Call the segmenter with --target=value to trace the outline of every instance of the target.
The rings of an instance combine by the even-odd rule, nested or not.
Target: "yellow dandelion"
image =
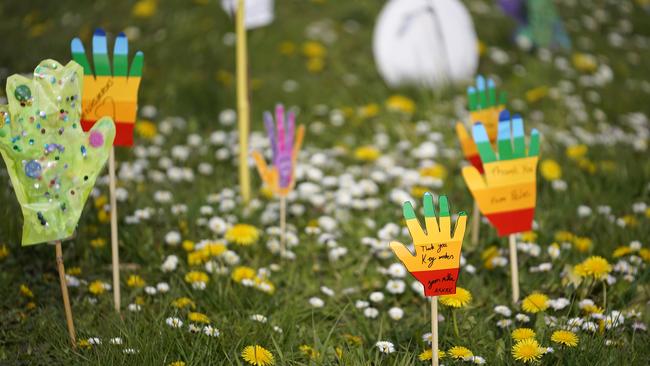
[[[557,231],[554,236],[555,240],[555,241],[562,242],[569,242],[573,241],[574,236],[571,232],[565,231]]]
[[[639,256],[644,260],[647,262],[650,262],[650,249],[646,248],[643,248],[639,250]]]
[[[573,242],[574,245],[577,250],[581,252],[587,252],[592,246],[592,241],[590,238],[582,237],[574,237]]]
[[[302,345],[298,348],[302,353],[310,359],[313,360],[318,359],[320,356],[320,352],[319,352],[312,347],[308,345]]]
[[[633,252],[632,248],[631,248],[628,246],[621,246],[617,248],[616,248],[613,253],[612,255],[614,258],[618,258],[629,254]]]
[[[388,110],[400,112],[408,114],[412,114],[415,110],[415,102],[411,99],[407,97],[400,95],[392,95],[387,99],[385,103]]]
[[[186,282],[191,283],[197,283],[202,282],[207,284],[209,280],[209,276],[204,272],[200,271],[191,271],[186,274],[184,278]]]
[[[555,160],[549,159],[544,159],[540,164],[540,171],[543,178],[549,181],[560,179],[562,175],[562,171],[560,166]]]
[[[274,358],[272,353],[263,347],[258,345],[248,346],[244,348],[241,354],[242,358],[247,362],[252,365],[257,366],[265,366],[274,364]]]
[[[451,295],[443,295],[439,297],[440,303],[446,306],[457,308],[465,307],[472,299],[471,293],[467,290],[461,287],[456,287],[456,293]]]
[[[4,245],[0,245],[0,259],[2,259],[6,258],[9,254],[9,250],[7,246],[8,245],[2,244]]]
[[[97,239],[93,239],[89,242],[92,247],[97,249],[102,248],[106,245],[107,241],[103,238],[95,238]]]
[[[21,284],[19,290],[21,295],[27,298],[33,298],[34,296],[32,291],[27,285],[23,284]]]
[[[198,323],[209,324],[210,320],[208,316],[202,313],[196,312],[190,312],[188,315],[188,320],[192,322]]]
[[[205,248],[211,257],[215,257],[220,255],[226,251],[226,246],[224,243],[218,242],[211,242],[206,245]]]
[[[525,96],[526,100],[530,103],[534,103],[542,99],[548,95],[549,89],[547,86],[540,86],[526,91]]]
[[[303,55],[309,58],[322,58],[326,56],[327,50],[321,43],[313,41],[304,42],[302,48]]]
[[[566,151],[566,155],[570,158],[574,160],[577,160],[582,158],[586,155],[588,148],[587,146],[583,144],[578,144],[580,145],[574,145],[567,147]]]
[[[536,334],[534,330],[530,328],[517,328],[512,331],[511,336],[515,341],[519,341],[530,338],[534,338]]]
[[[422,361],[426,361],[431,360],[432,356],[432,350],[430,349],[428,349],[419,354],[418,358]],[[445,357],[446,353],[443,351],[439,349],[438,350],[438,359],[441,359]]]
[[[73,276],[77,276],[81,275],[82,271],[80,267],[76,266],[74,267],[70,267],[66,269],[66,274]]]
[[[194,250],[194,242],[190,240],[184,240],[181,245],[184,251],[185,250],[186,252],[190,252]]]
[[[380,108],[378,104],[374,103],[370,103],[370,104],[365,105],[358,108],[357,114],[362,118],[370,118],[375,117],[379,114],[380,110]]]
[[[127,280],[127,286],[130,287],[135,288],[139,288],[144,287],[145,283],[145,281],[138,275],[130,275]]]
[[[604,313],[604,309],[596,305],[592,304],[589,304],[582,307],[583,312],[584,312],[589,315],[592,314],[602,314]]]
[[[483,261],[485,269],[494,269],[494,264],[493,259],[497,257],[499,254],[498,247],[496,246],[490,246],[482,252],[481,257]]]
[[[92,282],[91,282],[88,287],[90,292],[95,295],[100,295],[105,292],[105,287],[102,281],[97,280]]]
[[[259,236],[259,232],[257,228],[251,225],[245,224],[236,224],[227,230],[225,235],[225,239],[236,244],[244,246],[248,246],[254,243],[258,240]]]
[[[183,361],[176,361],[169,363],[168,366],[186,366],[186,363]]]
[[[579,264],[574,267],[574,272],[581,277],[592,277],[596,279],[602,279],[612,271],[612,267],[605,258],[598,256],[591,256]]]
[[[354,157],[358,160],[362,161],[371,162],[377,160],[381,155],[380,151],[376,148],[372,146],[363,146],[358,148],[354,152]]]
[[[468,348],[461,346],[454,346],[447,351],[446,354],[452,358],[457,359],[464,359],[473,356],[473,354]]]
[[[190,299],[186,297],[182,297],[177,299],[172,302],[172,305],[177,308],[182,309],[186,307],[191,307],[189,308],[194,309],[196,306],[193,300]]]
[[[529,313],[537,313],[541,311],[545,311],[549,307],[548,303],[549,299],[546,295],[538,292],[535,292],[523,299],[522,306],[523,310]]]
[[[529,338],[515,343],[512,348],[512,354],[515,360],[521,361],[525,363],[538,361],[541,358],[545,351],[534,338]]]
[[[133,6],[132,11],[132,15],[136,17],[143,18],[148,18],[155,14],[157,7],[157,0],[140,0]],[[181,365],[176,365],[179,366]]]
[[[587,54],[583,53],[574,53],[572,57],[572,62],[575,68],[580,71],[587,73],[591,73],[595,71],[598,67],[597,59],[592,55]]]
[[[413,186],[411,190],[411,195],[416,198],[422,198],[426,192],[430,191],[430,188],[416,185],[417,186]]]
[[[528,231],[521,234],[521,240],[525,242],[536,242],[537,238],[537,234],[535,232],[531,231]]]
[[[187,257],[188,265],[191,266],[197,266],[202,264],[207,260],[209,256],[209,252],[208,252],[204,250],[201,250],[189,253],[188,253]]]
[[[419,174],[424,177],[429,177],[439,179],[444,179],[447,177],[448,173],[447,169],[441,164],[437,164],[433,163],[435,164],[425,167],[424,167],[419,170]]]
[[[77,341],[77,346],[82,349],[90,349],[92,346],[88,340],[86,339],[81,339]]]
[[[570,331],[562,330],[556,330],[551,336],[551,341],[560,344],[571,347],[577,346],[579,340],[576,334]]]
[[[343,335],[343,336],[348,344],[359,346],[363,344],[363,340],[360,336],[356,336],[351,334],[346,334],[348,333],[344,334]]]
[[[245,266],[239,266],[235,268],[234,269],[231,274],[231,278],[236,282],[240,283],[242,280],[247,279],[254,279],[256,276],[256,272],[253,268]]]
[[[324,69],[325,63],[324,59],[319,57],[312,57],[314,58],[309,58],[306,63],[306,67],[308,71],[312,73],[316,73],[320,72]]]
[[[156,125],[152,122],[148,120],[139,120],[136,122],[135,129],[137,134],[142,137],[149,140],[153,139],[157,133],[157,129]]]

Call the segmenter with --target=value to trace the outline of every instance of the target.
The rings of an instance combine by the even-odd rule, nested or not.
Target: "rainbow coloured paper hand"
[[[286,117],[287,120],[285,124],[285,114],[283,105],[277,105],[276,110],[275,127],[273,118],[270,112],[264,112],[264,122],[269,138],[272,151],[272,161],[273,165],[269,168],[266,163],[264,157],[258,152],[254,150],[252,154],[256,164],[260,176],[266,185],[278,196],[286,196],[293,188],[295,181],[294,172],[297,155],[301,147],[305,131],[301,124],[295,132],[295,116],[293,112],[289,112]]]
[[[72,39],[71,46],[73,60],[83,66],[84,72],[84,89],[82,97],[83,110],[81,123],[85,131],[90,129],[97,120],[104,116],[111,116],[115,121],[117,133],[114,143],[117,146],[133,146],[133,134],[138,102],[138,90],[142,74],[143,60],[143,52],[137,51],[132,61],[130,71],[128,67],[128,40],[124,33],[119,33],[115,41],[113,56],[113,67],[112,74],[107,48],[106,33],[101,29],[96,29],[92,39],[94,74],[86,56],[83,44],[79,38]]]
[[[433,296],[455,294],[460,263],[461,249],[466,226],[467,216],[464,211],[459,213],[453,236],[451,232],[451,219],[447,196],[439,196],[439,223],[436,219],[434,204],[431,193],[426,192],[423,199],[426,232],[424,231],[417,218],[410,202],[404,202],[403,207],[403,212],[406,223],[414,243],[415,251],[415,256],[401,243],[394,241],[390,243],[390,247],[412,275],[424,286],[425,296]]]
[[[33,80],[17,74],[8,78],[6,90],[9,106],[0,106],[0,152],[4,160],[24,216],[22,244],[26,245],[63,239],[72,236],[88,195],[98,175],[106,161],[115,135],[115,126],[110,118],[103,118],[86,134],[80,126],[81,105],[80,101],[83,79],[81,66],[72,61],[64,67],[54,60],[44,60],[35,68]]]
[[[518,115],[514,115],[512,119],[512,131],[509,111],[503,110],[500,115],[497,146],[498,150],[498,158],[493,150],[486,131],[482,124],[476,124],[473,129],[473,136],[479,151],[485,172],[485,179],[474,166],[464,167],[462,173],[465,181],[478,204],[481,212],[492,224],[497,230],[499,236],[530,230],[532,225],[536,202],[536,172],[539,150],[539,135],[536,129],[532,129],[528,152],[526,152],[523,119]]]
[[[476,79],[476,87],[470,86],[467,91],[470,114],[470,120],[471,124],[482,123],[485,127],[491,142],[495,142],[497,135],[497,129],[499,112],[505,107],[506,99],[506,93],[500,92],[498,104],[497,101],[497,95],[494,81],[491,79],[486,80],[482,75],[478,75]],[[476,146],[474,142],[467,132],[465,125],[461,122],[457,122],[456,127],[456,131],[461,144],[461,147],[466,159],[482,173],[483,169],[479,155]]]

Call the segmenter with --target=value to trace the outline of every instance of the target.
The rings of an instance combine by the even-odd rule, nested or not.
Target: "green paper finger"
[[[499,98],[499,105],[501,105],[505,106],[507,103],[507,93],[505,92],[501,92]]]
[[[538,156],[539,154],[539,133],[537,129],[532,129],[531,133],[531,137],[529,147],[528,155],[529,157]]]
[[[473,127],[472,134],[480,156],[482,163],[484,164],[496,161],[496,155],[493,150],[486,131],[484,127],[481,123],[476,123]]]
[[[491,107],[496,105],[496,90],[494,82],[492,79],[488,79],[488,106]]]
[[[93,75],[92,69],[87,58],[83,44],[79,38],[74,38],[71,42],[71,46],[72,56],[73,60],[82,66],[84,71],[84,75]]]
[[[141,77],[142,75],[143,63],[144,56],[142,51],[137,51],[132,61],[130,70],[129,77]]]
[[[503,110],[500,114],[499,118],[497,140],[497,144],[499,156],[499,160],[510,160],[514,158],[512,147],[512,136],[510,119],[510,115],[507,110]]]
[[[96,76],[111,76],[111,72],[107,48],[106,33],[101,29],[96,29],[93,35],[92,41],[93,53],[93,61],[94,63]]]
[[[447,196],[443,195],[439,198],[440,215],[441,219],[443,217],[450,217],[449,203],[448,202]]]
[[[487,94],[485,78],[481,75],[479,75],[476,79],[477,86],[479,99],[479,109],[483,109],[487,107]]]
[[[423,200],[424,212],[425,218],[431,218],[431,217],[435,218],[435,207],[434,207],[432,194],[428,192],[427,191],[424,195]]]
[[[126,77],[128,74],[128,39],[124,33],[119,33],[115,41],[113,56],[113,70],[114,76],[122,76]]]
[[[470,111],[474,111],[478,109],[478,96],[475,88],[471,86],[467,88],[467,90],[469,109]]]
[[[412,205],[409,201],[403,203],[403,215],[406,220],[415,219],[416,217],[415,212]]]
[[[525,143],[524,129],[523,120],[519,114],[514,114],[512,121],[512,125],[513,131],[512,131],[514,147],[514,158],[522,158],[526,156]]]

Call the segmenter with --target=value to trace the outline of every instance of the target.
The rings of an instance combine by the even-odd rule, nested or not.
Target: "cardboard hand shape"
[[[297,155],[301,147],[305,131],[301,124],[295,132],[295,116],[292,111],[287,114],[285,124],[285,114],[283,105],[277,105],[275,110],[276,118],[275,117],[276,126],[274,126],[274,121],[270,112],[264,112],[264,122],[269,138],[272,151],[272,166],[268,167],[262,154],[256,151],[252,153],[254,159],[260,176],[266,185],[278,196],[286,196],[292,190],[295,183],[294,173]]]
[[[483,125],[479,123],[474,125],[473,134],[485,171],[485,177],[473,166],[464,167],[462,173],[465,181],[478,204],[481,212],[492,224],[497,230],[499,236],[531,230],[536,202],[536,169],[538,161],[539,147],[539,134],[536,129],[532,129],[528,152],[526,151],[523,120],[519,115],[514,115],[511,123],[509,111],[503,110],[500,115],[497,146],[498,150],[498,158],[493,150],[486,131]]]
[[[451,229],[451,219],[448,201],[446,196],[440,196],[439,203],[439,221],[436,221],[435,209],[431,193],[427,192],[424,196],[423,201],[425,220],[425,231],[421,226],[410,202],[404,202],[403,207],[403,212],[406,223],[414,243],[415,251],[415,256],[401,243],[394,241],[390,243],[390,247],[412,275],[424,286],[425,296],[433,296],[455,294],[460,263],[461,249],[466,226],[467,216],[465,212],[459,213],[455,229],[452,236]]]
[[[137,110],[138,100],[138,92],[143,66],[143,55],[141,51],[136,52],[129,71],[128,66],[128,40],[124,33],[119,33],[115,41],[113,56],[113,68],[112,73],[108,53],[106,35],[102,29],[96,29],[92,41],[94,69],[94,73],[87,59],[83,44],[78,37],[71,41],[72,58],[84,68],[84,89],[82,97],[82,105],[83,109],[81,123],[84,130],[89,130],[102,116],[111,116],[115,121],[117,133],[114,143],[117,146],[133,146],[133,133]]]
[[[9,106],[0,106],[0,152],[5,163],[24,217],[22,244],[27,245],[69,238],[73,233],[88,195],[98,175],[106,161],[115,135],[115,126],[110,118],[104,118],[97,122],[90,132],[84,133],[80,125],[81,105],[80,100],[83,80],[82,67],[73,61],[64,66],[53,60],[44,60],[35,68],[33,80],[19,75],[11,75],[7,81],[6,91]]]
[[[476,87],[470,86],[467,91],[470,116],[470,121],[472,125],[479,122],[484,125],[488,133],[489,138],[492,143],[496,142],[499,111],[505,108],[506,96],[505,92],[500,92],[498,100],[495,84],[492,79],[485,79],[482,75],[478,75],[476,79]],[[483,173],[483,169],[476,145],[467,132],[462,122],[457,122],[456,127],[456,131],[465,157],[479,172]]]

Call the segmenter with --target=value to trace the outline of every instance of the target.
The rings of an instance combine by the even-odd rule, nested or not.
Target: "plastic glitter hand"
[[[270,112],[264,112],[264,121],[271,145],[272,153],[272,167],[268,167],[263,156],[255,150],[252,154],[255,161],[260,176],[266,185],[278,196],[285,196],[292,190],[295,183],[294,174],[296,160],[298,152],[301,147],[305,131],[301,124],[295,132],[295,116],[292,111],[287,114],[285,124],[285,114],[283,105],[277,105],[275,112],[276,116],[275,120],[276,126],[274,126],[274,121]]]
[[[497,144],[498,150],[498,158],[493,150],[486,131],[481,123],[474,125],[473,134],[485,171],[485,179],[475,167],[465,167],[462,172],[465,181],[478,204],[481,212],[492,224],[497,230],[499,236],[530,230],[532,225],[536,202],[536,170],[539,152],[539,134],[536,129],[532,129],[528,152],[526,152],[523,119],[518,115],[514,115],[511,123],[509,111],[503,110],[500,115]]]
[[[82,104],[83,110],[81,124],[86,131],[92,127],[95,122],[105,115],[113,118],[115,122],[117,133],[114,143],[117,146],[133,146],[133,134],[138,102],[138,91],[142,73],[143,61],[143,52],[137,51],[132,61],[130,71],[128,67],[128,40],[124,33],[119,33],[115,41],[113,56],[113,67],[112,74],[107,48],[106,33],[101,29],[96,29],[92,40],[94,73],[87,59],[83,44],[79,38],[72,39],[71,46],[73,59],[84,67],[84,88],[82,98]]]
[[[476,79],[476,87],[470,86],[467,91],[471,124],[482,123],[485,127],[491,142],[495,143],[497,135],[498,116],[500,111],[505,108],[506,98],[505,92],[501,92],[497,102],[497,94],[494,81],[491,79],[485,79],[482,75],[478,75]],[[483,171],[480,158],[474,142],[466,131],[465,126],[461,121],[456,124],[456,131],[461,144],[461,147],[466,159],[482,173]]]
[[[86,134],[80,126],[81,105],[80,101],[83,79],[81,66],[72,61],[65,67],[53,60],[44,60],[35,68],[33,80],[19,75],[13,75],[7,79],[6,93],[10,105],[0,107],[0,152],[4,160],[24,216],[22,244],[27,245],[64,239],[72,236],[88,195],[98,175],[106,161],[115,135],[115,126],[110,118],[103,118]]]
[[[401,243],[394,241],[390,243],[390,247],[412,275],[424,286],[425,296],[433,296],[455,294],[460,263],[461,249],[467,221],[467,216],[465,212],[459,212],[455,229],[452,236],[451,229],[451,219],[448,201],[446,196],[439,196],[439,221],[436,220],[435,209],[431,193],[427,192],[424,196],[423,201],[426,233],[418,221],[411,203],[406,201],[403,205],[403,212],[406,223],[414,243],[415,251],[415,256]]]

